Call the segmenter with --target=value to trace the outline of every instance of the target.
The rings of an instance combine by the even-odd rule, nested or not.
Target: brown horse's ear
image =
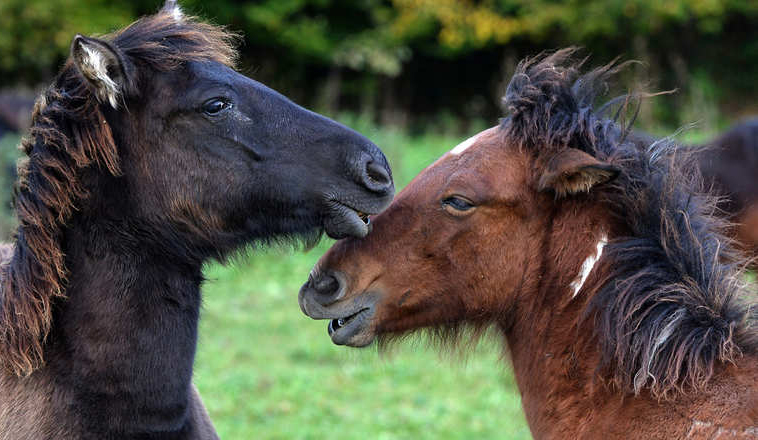
[[[553,190],[558,197],[563,197],[583,192],[588,192],[597,185],[611,181],[617,177],[620,171],[618,167],[601,161],[578,149],[570,148],[559,153],[550,159],[539,181],[539,191]]]
[[[81,74],[89,83],[100,101],[108,101],[113,108],[118,108],[118,99],[129,88],[130,80],[128,73],[129,69],[122,55],[106,41],[77,35],[74,39],[71,46],[71,58]]]

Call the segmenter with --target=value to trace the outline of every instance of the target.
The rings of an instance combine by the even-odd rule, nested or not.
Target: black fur
[[[183,16],[177,22],[171,10],[164,10],[100,41],[76,36],[71,59],[36,105],[30,135],[22,144],[29,158],[21,167],[15,202],[20,224],[13,250],[4,253],[0,310],[0,439],[169,439],[216,438],[198,396],[190,389],[201,298],[202,266],[209,258],[221,258],[248,244],[288,240],[316,241],[323,230],[338,237],[355,234],[364,223],[349,208],[375,214],[390,202],[394,191],[386,159],[375,145],[352,130],[294,104],[280,94],[232,70],[232,36],[220,28]],[[87,44],[109,52],[108,62],[118,63],[119,98],[115,109],[81,60],[87,56],[77,44]],[[204,103],[221,97],[229,104],[219,116],[204,112]]]

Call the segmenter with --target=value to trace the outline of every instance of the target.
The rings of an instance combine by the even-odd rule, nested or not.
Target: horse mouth
[[[350,236],[361,238],[367,235],[370,230],[371,220],[369,216],[378,213],[381,209],[371,210],[373,209],[358,208],[344,202],[335,200],[330,200],[327,204],[327,215],[324,224],[325,231],[331,238],[338,239],[344,238]]]
[[[357,214],[361,219],[367,226],[370,225],[370,219],[369,215],[359,211],[357,211]]]
[[[361,347],[367,345],[372,342],[373,337],[368,330],[368,325],[373,312],[371,308],[364,308],[355,313],[339,318],[332,318],[327,325],[327,331],[333,343],[337,345],[346,345],[356,347]]]
[[[375,339],[375,332],[373,322],[378,298],[375,293],[368,293],[349,299],[338,300],[326,305],[319,302],[318,294],[312,287],[310,281],[301,288],[298,297],[298,302],[303,313],[313,319],[318,320],[328,320],[327,329],[328,334],[334,344],[356,347],[362,347],[370,344]]]

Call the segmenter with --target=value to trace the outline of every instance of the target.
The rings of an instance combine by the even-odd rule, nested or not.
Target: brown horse
[[[335,244],[314,268],[298,299],[304,314],[316,319],[329,319],[328,331],[335,344],[357,346],[394,339],[422,327],[444,342],[459,334],[478,334],[492,324],[501,331],[510,354],[530,429],[538,439],[653,439],[758,438],[758,332],[755,299],[737,275],[713,211],[714,200],[698,191],[703,179],[673,164],[685,160],[682,151],[661,141],[642,149],[625,138],[629,130],[591,105],[617,67],[606,66],[582,75],[570,61],[572,49],[521,62],[503,100],[510,114],[499,126],[486,130],[453,149],[417,176],[383,213],[373,219],[373,230],[365,239],[346,239]]]
[[[37,100],[28,137],[21,144],[28,157],[20,166],[15,201],[19,225],[14,246],[3,249],[0,270],[0,440],[93,439],[217,439],[203,404],[191,383],[201,299],[202,267],[211,258],[221,259],[248,244],[291,239],[312,243],[324,232],[333,237],[364,236],[368,230],[366,214],[378,212],[390,203],[394,189],[385,157],[373,143],[348,128],[305,109],[263,85],[234,71],[233,35],[183,14],[173,1],[157,14],[143,18],[117,33],[100,39],[75,36],[70,57],[52,84]]]

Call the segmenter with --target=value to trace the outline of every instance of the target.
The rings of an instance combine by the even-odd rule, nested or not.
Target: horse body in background
[[[324,232],[336,238],[367,234],[366,214],[377,213],[391,201],[394,189],[386,159],[377,147],[356,132],[298,106],[276,92],[233,71],[233,35],[184,15],[174,2],[167,2],[163,9],[102,40],[78,36],[72,42],[70,60],[35,105],[30,132],[21,145],[28,157],[20,167],[15,202],[19,225],[14,246],[4,249],[0,280],[0,440],[39,439],[207,439],[218,438],[191,380],[197,336],[203,263],[211,258],[221,259],[245,245],[286,239],[313,242]]]
[[[701,191],[705,185],[687,151],[660,141],[644,149],[626,137],[630,131],[592,108],[597,93],[617,69],[609,65],[582,75],[571,61],[571,49],[521,63],[503,99],[510,114],[501,124],[469,139],[426,168],[400,193],[386,211],[372,219],[373,231],[363,239],[349,238],[336,243],[319,261],[298,295],[302,312],[315,319],[329,319],[328,333],[335,344],[357,346],[393,341],[418,328],[445,342],[463,333],[477,335],[492,324],[502,332],[512,361],[529,427],[536,439],[596,438],[601,439],[758,438],[758,316],[754,288],[743,285],[738,272],[742,261],[726,245],[720,220],[713,216],[715,200]]]
[[[31,111],[33,107],[34,101],[33,97],[20,92],[4,91],[0,91],[0,139],[7,133],[21,133],[25,132],[29,125]]]
[[[740,247],[751,257],[758,258],[758,117],[737,124],[707,144],[706,148],[699,154],[698,161],[700,169],[707,182],[712,184],[714,192],[722,196],[719,208],[729,216],[729,220],[733,222],[732,234]],[[757,267],[758,261],[753,261],[752,266]]]

